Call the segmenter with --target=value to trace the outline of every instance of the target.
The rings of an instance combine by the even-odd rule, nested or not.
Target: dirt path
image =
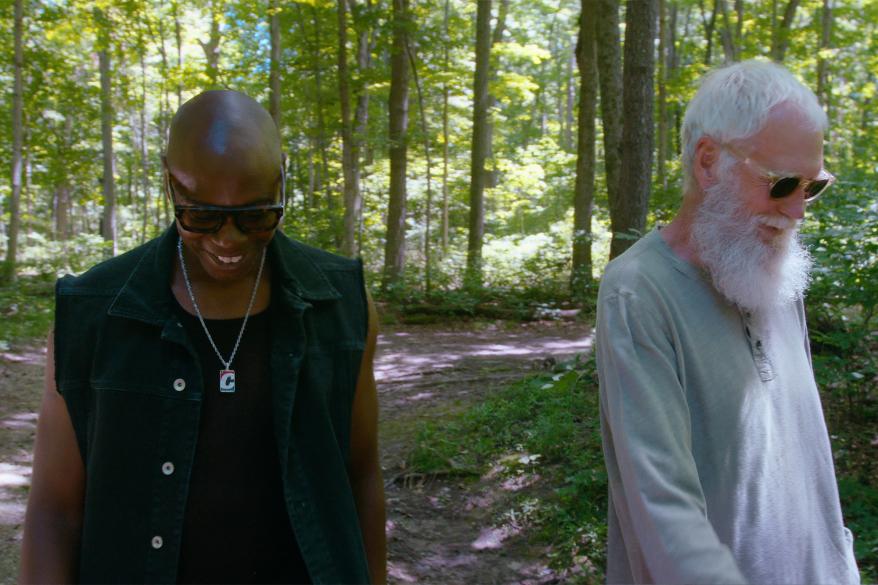
[[[512,502],[522,489],[541,489],[527,480],[517,485],[491,472],[476,481],[456,479],[409,477],[404,464],[420,421],[441,418],[476,402],[488,394],[534,370],[552,366],[556,362],[590,350],[591,334],[583,325],[567,323],[532,323],[528,324],[492,324],[479,330],[426,327],[410,327],[387,331],[380,337],[376,371],[381,408],[382,456],[388,508],[389,567],[390,583],[554,583],[564,579],[547,567],[547,552],[529,544],[526,525],[509,516]]]
[[[419,478],[408,475],[404,466],[418,426],[422,420],[439,419],[463,408],[526,373],[588,350],[592,342],[587,329],[580,324],[548,323],[447,326],[400,327],[387,329],[380,337],[376,368],[381,408],[382,465],[385,475],[387,496],[390,582],[395,583],[550,583],[560,579],[546,565],[545,552],[528,544],[526,530],[502,518],[510,489],[500,490],[500,480],[489,476],[473,481]],[[15,583],[23,517],[30,478],[33,440],[42,385],[45,350],[38,346],[19,346],[0,353],[0,583]]]

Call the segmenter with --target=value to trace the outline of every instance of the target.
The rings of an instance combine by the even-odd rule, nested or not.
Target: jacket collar
[[[146,245],[146,249],[128,279],[119,291],[108,310],[109,315],[131,318],[158,325],[165,323],[173,314],[174,300],[170,287],[178,237],[176,226],[172,224],[161,236]],[[325,273],[311,258],[303,245],[290,239],[278,229],[268,246],[268,259],[272,267],[273,288],[285,296],[301,301],[327,301],[340,299],[341,295],[330,282]]]

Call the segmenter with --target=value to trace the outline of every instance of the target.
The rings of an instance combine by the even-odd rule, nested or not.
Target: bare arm
[[[366,346],[362,359],[357,385],[352,415],[350,476],[369,567],[370,578],[373,584],[386,584],[386,564],[385,503],[382,474],[379,461],[378,442],[378,403],[373,371],[373,362],[377,338],[377,311],[369,297],[369,324]]]
[[[31,488],[25,520],[21,562],[20,583],[70,583],[75,582],[82,523],[85,483],[85,470],[67,407],[55,384],[53,334],[49,333],[44,391],[38,421]]]

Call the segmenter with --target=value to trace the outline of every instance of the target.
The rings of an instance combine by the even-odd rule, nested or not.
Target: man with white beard
[[[609,478],[608,549],[607,581],[611,583],[735,583],[800,584],[860,583],[850,533],[843,525],[831,449],[812,369],[803,302],[811,260],[796,234],[807,206],[835,180],[823,167],[823,135],[828,121],[814,94],[778,65],[750,60],[721,69],[707,76],[687,109],[683,127],[684,195],[680,210],[670,225],[650,232],[608,266],[600,286],[597,322],[597,353],[604,451]]]

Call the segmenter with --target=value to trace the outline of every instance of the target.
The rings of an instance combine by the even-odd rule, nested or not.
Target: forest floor
[[[504,520],[510,498],[528,490],[546,490],[538,481],[525,485],[511,485],[508,480],[489,473],[480,478],[428,477],[408,472],[408,458],[423,421],[440,422],[525,375],[591,349],[590,329],[582,323],[553,321],[528,323],[500,322],[386,327],[380,337],[375,369],[380,405],[381,458],[386,488],[390,583],[512,583],[531,584],[559,582],[560,576],[547,566],[547,550],[532,543],[526,530]],[[0,350],[0,583],[16,582],[23,519],[31,470],[33,443],[45,361],[45,348],[40,344],[17,344]]]

